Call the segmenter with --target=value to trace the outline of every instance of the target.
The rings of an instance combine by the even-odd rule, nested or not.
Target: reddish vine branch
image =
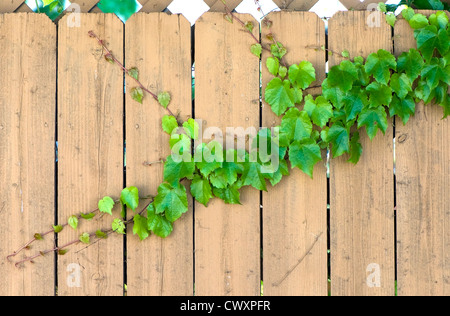
[[[136,82],[142,90],[148,93],[158,102],[159,102],[158,96],[145,87],[139,80],[130,74],[130,70],[125,67],[112,53],[105,44],[103,40],[101,39],[100,39],[92,30],[88,32],[89,36],[96,39],[106,53],[105,58],[109,58],[117,64],[123,71],[126,74]],[[166,109],[170,115],[175,117],[175,116],[171,110],[167,107]]]
[[[44,256],[50,253],[58,252],[67,248],[70,246],[75,245],[81,243],[81,239],[77,239],[72,241],[61,246],[55,247],[54,248],[39,252],[39,253],[32,256],[27,257],[21,260],[16,262],[15,265],[17,267],[24,263],[29,262],[33,263],[33,260],[39,257]],[[77,253],[84,250],[88,248],[94,244],[106,238],[97,237],[97,240],[93,243],[90,244],[81,250],[77,251]],[[145,206],[138,214],[141,215],[146,211],[149,205],[154,201],[152,197],[149,202]],[[107,236],[116,231],[112,229],[107,230],[102,232]],[[125,226],[129,224],[133,223],[134,219],[132,218],[123,223]],[[89,234],[89,238],[96,237],[96,232],[94,232]]]

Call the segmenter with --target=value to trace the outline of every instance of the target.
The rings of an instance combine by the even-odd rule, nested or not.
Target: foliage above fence
[[[89,12],[93,10],[106,13],[115,13],[124,23],[132,15],[137,12],[161,12],[174,2],[192,7],[204,5],[211,12],[223,12],[225,11],[221,0],[138,0],[86,0],[82,1],[78,0],[13,0],[0,3],[0,13],[13,12],[18,9],[21,12],[29,12],[33,11],[47,14],[53,21],[66,11],[70,12],[74,11],[79,12]],[[320,0],[276,0],[272,2],[271,0],[265,0],[265,2],[270,2],[281,9],[307,11],[314,7]],[[339,1],[349,10],[372,10],[380,0],[368,0],[362,1],[356,0],[343,0]],[[244,2],[251,3],[259,1],[251,0],[228,0],[227,5],[231,11]],[[185,13],[183,11],[175,13]]]

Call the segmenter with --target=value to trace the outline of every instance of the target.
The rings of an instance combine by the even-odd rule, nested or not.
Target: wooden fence
[[[143,243],[133,236],[113,236],[86,249],[76,246],[63,256],[46,255],[18,269],[4,258],[36,233],[47,231],[54,222],[65,223],[70,215],[94,209],[103,195],[118,196],[125,185],[140,187],[141,195],[154,194],[162,179],[162,164],[145,165],[169,155],[168,138],[161,129],[160,122],[164,112],[150,97],[141,106],[124,92],[123,74],[117,66],[105,62],[101,48],[87,33],[92,29],[105,40],[121,62],[139,68],[141,80],[154,90],[166,89],[172,93],[172,109],[180,110],[183,120],[193,116],[203,119],[206,126],[272,126],[278,122],[267,105],[260,106],[260,62],[248,51],[253,39],[241,32],[239,25],[225,22],[223,14],[208,12],[198,20],[193,34],[189,22],[181,16],[162,13],[137,13],[125,25],[112,14],[82,13],[80,27],[70,27],[65,16],[56,25],[43,15],[22,13],[0,15],[0,239],[0,295],[123,295],[125,290],[127,295],[260,295],[263,280],[263,295],[395,295],[397,286],[399,295],[450,295],[450,151],[447,145],[450,133],[450,120],[441,120],[442,109],[418,104],[417,114],[407,125],[391,124],[385,136],[379,134],[372,143],[363,136],[364,154],[356,167],[342,159],[332,160],[329,179],[324,164],[316,167],[314,181],[297,170],[267,193],[244,189],[241,206],[229,206],[216,199],[207,207],[191,202],[189,212],[176,223],[173,235],[166,239],[152,237]],[[326,45],[334,51],[348,50],[351,55],[367,55],[381,48],[400,54],[414,46],[413,33],[405,21],[399,20],[394,32],[382,19],[379,27],[369,27],[366,22],[370,12],[349,11],[339,13],[330,20],[327,37],[323,21],[310,12],[290,12],[272,13],[273,33],[289,48],[288,63],[310,60],[318,71],[318,83],[325,78],[325,52],[305,47]],[[107,218],[81,224],[80,230],[89,231],[108,223]],[[53,239],[49,236],[25,253],[53,247]],[[58,236],[60,244],[77,238],[77,232],[66,229]],[[191,67],[195,59],[195,105],[191,96]],[[396,140],[396,172],[394,177],[394,136]],[[341,61],[334,55],[329,60],[330,66]],[[264,70],[262,79],[264,85],[271,76]],[[126,166],[124,170],[124,145],[126,139]],[[126,80],[127,92],[133,84]],[[55,162],[55,142],[59,145]]]
[[[274,3],[281,9],[304,11],[310,10],[319,0],[273,0]],[[137,0],[142,6],[141,12],[161,12],[174,0]],[[31,12],[31,9],[26,5],[24,0],[3,0],[0,4],[0,12],[13,12],[17,10],[20,12]],[[385,2],[388,0],[339,0],[348,10],[366,10],[370,4],[376,4],[380,2]],[[100,2],[99,0],[70,0],[70,3],[77,4],[83,13],[90,12],[100,12],[96,4]],[[221,12],[225,10],[221,0],[203,0],[210,8],[210,12]],[[230,9],[236,8],[243,0],[227,0],[227,4]],[[449,0],[443,0],[446,2]]]

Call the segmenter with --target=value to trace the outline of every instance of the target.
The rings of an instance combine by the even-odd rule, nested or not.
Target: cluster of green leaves
[[[26,3],[31,6],[29,7],[35,8],[35,11],[39,13],[45,13],[50,19],[55,20],[58,16],[62,14],[62,13],[69,3],[69,1],[65,0],[27,0]]]
[[[193,118],[181,124],[173,115],[165,115],[162,120],[162,128],[170,137],[169,144],[173,154],[164,161],[163,183],[158,187],[157,194],[141,211],[138,188],[134,187],[125,188],[117,202],[108,196],[99,201],[98,210],[102,213],[111,215],[114,205],[120,202],[123,209],[128,208],[133,212],[132,220],[126,221],[124,212],[112,222],[110,232],[125,234],[126,224],[133,223],[133,233],[143,241],[152,234],[165,238],[173,232],[173,225],[188,209],[188,189],[195,200],[205,206],[215,197],[229,204],[240,204],[240,190],[247,185],[266,192],[268,183],[274,186],[294,168],[298,168],[309,176],[313,176],[314,167],[329,149],[333,158],[348,154],[348,161],[355,164],[359,161],[363,149],[360,141],[361,130],[365,130],[369,138],[373,139],[380,132],[385,133],[388,127],[388,117],[398,116],[405,125],[414,114],[416,102],[423,101],[427,104],[433,102],[443,107],[445,118],[450,114],[450,98],[448,91],[450,80],[450,61],[449,20],[445,12],[437,12],[428,18],[407,8],[402,14],[413,28],[418,47],[402,54],[397,58],[383,48],[365,58],[359,56],[351,59],[347,51],[342,53],[344,60],[330,69],[327,77],[322,84],[322,95],[314,97],[306,92],[316,80],[316,71],[308,60],[287,67],[283,59],[288,50],[280,43],[275,41],[270,48],[271,55],[266,61],[266,66],[273,78],[265,88],[265,99],[275,114],[281,117],[281,124],[274,131],[262,128],[252,140],[249,150],[224,149],[222,144],[214,140],[208,143],[195,144],[199,137],[199,126]],[[89,243],[91,237],[106,238],[107,232],[98,231],[94,234],[84,233],[80,235],[80,242]],[[84,214],[69,218],[68,224],[76,230],[79,218],[90,219],[96,214]],[[165,109],[170,101],[170,95],[161,94],[159,102]],[[279,157],[278,167],[274,168],[264,154]],[[261,56],[261,46],[257,44],[250,48],[256,56]],[[134,67],[127,73],[138,81],[139,72]],[[55,226],[55,232],[60,232],[63,227]],[[142,98],[138,95],[134,100],[141,102]]]
[[[430,10],[447,10],[447,12],[450,8],[450,5],[447,3],[440,0],[402,0],[397,4],[386,4],[382,3],[382,4],[386,9],[389,12],[394,12],[401,6],[405,5],[411,8],[417,9]]]
[[[302,99],[305,90],[315,79],[315,70],[309,62],[303,62],[298,65],[292,65],[287,71],[280,66],[280,56],[273,56],[267,59],[267,67],[270,73],[275,76],[268,84],[265,91],[265,100],[271,106],[274,113],[282,117],[280,145],[287,147],[291,166],[297,166],[311,177],[314,164],[321,160],[320,149],[329,148],[333,158],[348,154],[350,162],[357,164],[362,153],[362,146],[360,142],[360,131],[364,128],[371,140],[380,132],[385,133],[388,127],[388,117],[398,116],[405,125],[414,114],[416,102],[423,101],[427,104],[435,102],[444,108],[444,117],[450,116],[450,98],[447,91],[450,83],[450,61],[449,20],[447,14],[441,11],[427,17],[409,8],[401,13],[413,29],[418,48],[404,53],[397,58],[387,51],[382,49],[368,56],[367,60],[359,56],[351,60],[345,59],[339,64],[331,68],[327,77],[322,84],[322,94],[314,99],[310,94]]]
[[[359,161],[363,149],[360,140],[361,130],[365,130],[371,140],[380,132],[385,133],[388,127],[388,117],[398,116],[405,125],[415,112],[415,104],[420,101],[437,103],[444,108],[444,118],[450,114],[450,98],[447,91],[450,80],[450,62],[449,21],[445,12],[438,12],[428,18],[407,8],[402,14],[414,30],[418,48],[404,53],[397,58],[387,51],[382,49],[366,58],[360,57],[350,58],[348,52],[343,52],[344,61],[331,68],[322,85],[322,95],[314,97],[306,92],[316,78],[316,72],[311,62],[305,61],[287,67],[283,59],[288,50],[280,43],[274,41],[270,48],[271,55],[266,62],[266,67],[273,77],[265,88],[265,99],[275,114],[281,117],[281,124],[277,129],[279,134],[273,135],[268,129],[261,129],[252,144],[254,151],[250,153],[233,149],[224,150],[221,144],[215,141],[200,144],[191,152],[195,141],[199,136],[199,126],[192,118],[180,125],[174,116],[166,115],[162,120],[162,129],[170,135],[171,151],[181,153],[182,159],[167,158],[164,165],[164,182],[159,186],[157,195],[147,209],[147,218],[138,213],[134,219],[134,231],[143,241],[152,233],[165,238],[172,232],[174,222],[188,210],[187,187],[196,201],[206,206],[215,197],[229,204],[240,204],[240,190],[246,186],[265,191],[268,182],[273,186],[280,182],[283,176],[289,175],[290,169],[296,167],[312,178],[315,166],[329,149],[333,158],[348,154],[348,161],[355,164]],[[279,167],[272,171],[259,154],[262,144],[269,147],[269,153],[276,152],[279,157]],[[250,47],[253,54],[260,56],[262,49],[258,43]]]

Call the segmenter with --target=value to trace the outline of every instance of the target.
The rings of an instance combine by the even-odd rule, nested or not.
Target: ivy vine
[[[360,56],[350,57],[347,51],[341,52],[344,61],[329,70],[328,76],[321,85],[322,94],[315,97],[307,93],[316,79],[316,72],[310,61],[303,61],[298,64],[288,65],[284,58],[288,51],[284,45],[276,40],[271,31],[267,37],[272,43],[265,47],[253,34],[254,23],[243,21],[228,9],[223,1],[227,11],[225,18],[232,23],[236,20],[255,41],[249,50],[260,59],[263,50],[271,53],[265,65],[273,77],[265,88],[265,100],[275,114],[282,119],[276,135],[266,129],[260,130],[255,138],[254,152],[259,153],[263,145],[269,147],[270,154],[278,154],[279,166],[276,170],[271,170],[268,163],[259,156],[255,159],[249,159],[253,153],[234,149],[225,150],[219,142],[202,143],[192,150],[192,143],[199,138],[199,126],[193,118],[183,123],[169,108],[170,96],[169,92],[152,93],[139,80],[139,72],[137,68],[127,69],[115,58],[102,41],[92,32],[88,33],[104,48],[106,60],[119,65],[138,85],[130,91],[132,99],[142,104],[146,92],[168,111],[162,119],[162,129],[171,136],[169,145],[173,152],[179,152],[183,157],[180,162],[171,155],[164,162],[163,182],[158,188],[156,196],[140,198],[138,188],[133,186],[125,188],[117,200],[107,196],[101,199],[96,210],[88,213],[71,216],[66,225],[58,225],[48,232],[34,235],[33,239],[7,258],[12,258],[35,242],[52,233],[59,233],[68,226],[77,230],[79,220],[89,220],[100,214],[113,215],[115,205],[122,205],[122,214],[113,220],[110,228],[89,233],[80,232],[79,239],[18,261],[16,266],[55,251],[62,255],[66,253],[69,246],[79,243],[91,244],[96,240],[107,238],[110,233],[125,234],[127,225],[133,225],[132,233],[144,241],[152,234],[166,239],[173,232],[173,225],[188,209],[187,184],[194,199],[205,206],[214,198],[218,198],[229,204],[240,204],[240,189],[248,185],[258,190],[267,191],[267,181],[274,187],[294,168],[298,168],[312,178],[315,165],[322,160],[323,152],[330,151],[333,159],[348,154],[348,162],[357,164],[362,154],[361,134],[364,130],[371,140],[380,132],[384,134],[388,127],[388,117],[398,117],[405,125],[415,113],[415,104],[422,101],[426,104],[434,103],[443,107],[444,119],[450,114],[450,96],[448,92],[450,81],[450,61],[449,18],[445,12],[439,11],[427,17],[408,7],[401,13],[413,30],[418,49],[411,49],[397,57],[382,49],[369,55],[366,60]],[[272,28],[272,22],[267,18],[262,22],[263,27]],[[132,219],[126,220],[125,209],[131,210],[134,215]],[[380,5],[381,11],[387,11],[384,6]],[[392,17],[387,17],[389,23],[393,22]]]

